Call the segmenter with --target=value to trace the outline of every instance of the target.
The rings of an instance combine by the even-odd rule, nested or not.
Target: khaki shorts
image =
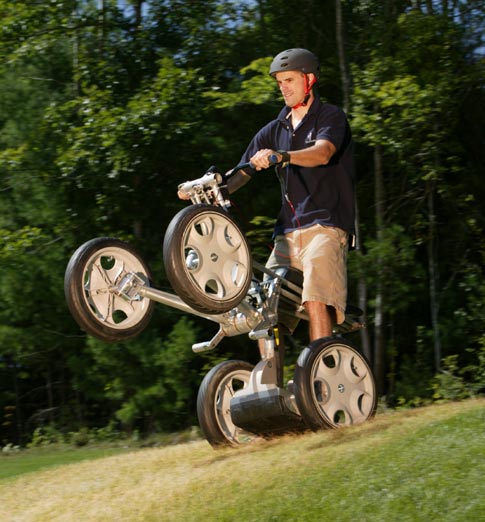
[[[347,275],[346,266],[348,235],[345,231],[334,227],[325,227],[321,225],[314,225],[307,228],[296,230],[285,235],[275,236],[274,248],[266,264],[269,269],[278,266],[292,266],[302,271],[304,275],[302,298],[302,303],[309,301],[318,301],[335,308],[337,317],[337,324],[344,322],[347,296]]]

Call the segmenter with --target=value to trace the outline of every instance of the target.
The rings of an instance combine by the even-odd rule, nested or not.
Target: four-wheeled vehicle
[[[200,178],[183,183],[178,187],[189,196],[192,204],[177,213],[166,230],[163,246],[163,257],[167,276],[175,294],[156,289],[151,284],[151,273],[145,261],[131,245],[115,238],[103,237],[90,240],[78,248],[69,261],[65,275],[65,294],[69,308],[75,320],[87,333],[108,342],[131,339],[141,333],[149,323],[154,303],[158,302],[219,324],[219,330],[212,339],[192,345],[195,352],[213,350],[223,338],[246,334],[253,340],[263,340],[264,349],[259,362],[255,366],[243,360],[226,360],[211,369],[200,384],[197,401],[198,420],[206,438],[212,446],[243,443],[257,437],[311,429],[332,428],[363,423],[375,414],[377,399],[375,381],[367,359],[342,335],[363,327],[360,309],[348,306],[344,323],[335,327],[333,336],[312,342],[300,352],[293,376],[285,376],[285,335],[292,335],[298,320],[309,320],[301,303],[302,273],[292,268],[282,267],[271,270],[253,259],[244,233],[229,211],[231,205],[226,188],[227,178],[212,167]],[[228,176],[246,166],[238,165]]]

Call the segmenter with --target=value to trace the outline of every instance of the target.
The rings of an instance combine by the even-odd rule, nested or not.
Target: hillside
[[[483,484],[485,473],[485,399],[383,414],[360,427],[285,437],[270,441],[260,441],[244,447],[215,451],[204,441],[156,449],[150,449],[36,472],[1,483],[0,492],[1,520],[22,522],[193,521],[387,521],[485,521],[485,499]]]

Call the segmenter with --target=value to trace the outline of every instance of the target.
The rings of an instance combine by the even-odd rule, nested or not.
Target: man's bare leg
[[[309,316],[309,332],[310,342],[323,337],[327,337],[332,335],[333,325],[335,321],[335,311],[333,307],[330,307],[323,303],[315,301],[308,301],[303,304]]]
[[[309,334],[310,342],[320,338],[332,336],[333,330],[333,326],[336,321],[336,314],[334,308],[323,303],[315,301],[308,301],[303,304],[309,316]],[[261,357],[264,358],[264,340],[258,340],[258,345]]]

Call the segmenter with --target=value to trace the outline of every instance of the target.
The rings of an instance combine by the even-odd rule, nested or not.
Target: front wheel
[[[113,238],[96,238],[81,245],[72,256],[66,268],[64,286],[66,300],[71,314],[80,327],[89,334],[102,340],[110,342],[131,339],[143,331],[149,323],[153,308],[153,301],[142,297],[127,298],[114,292],[120,281],[128,275],[133,274],[145,285],[149,285],[151,277],[149,269],[138,253],[129,244]]]
[[[197,399],[197,413],[201,429],[208,442],[215,447],[227,445],[236,445],[249,442],[254,439],[256,435],[245,431],[235,425],[231,419],[230,402],[236,392],[248,386],[253,366],[249,362],[235,360],[229,360],[216,365],[205,377],[200,386]]]
[[[222,314],[237,306],[246,295],[252,279],[252,261],[247,243],[243,233],[229,214],[220,208],[206,205],[192,205],[182,210],[173,218],[168,227],[164,238],[163,253],[167,277],[178,296],[197,311],[208,314]]]
[[[347,340],[336,338],[324,338],[313,342],[301,352],[296,365],[294,381],[296,402],[301,415],[308,427],[314,430],[322,428],[337,428],[342,426],[360,424],[375,415],[377,403],[377,395],[375,381],[370,367],[366,360]]]

